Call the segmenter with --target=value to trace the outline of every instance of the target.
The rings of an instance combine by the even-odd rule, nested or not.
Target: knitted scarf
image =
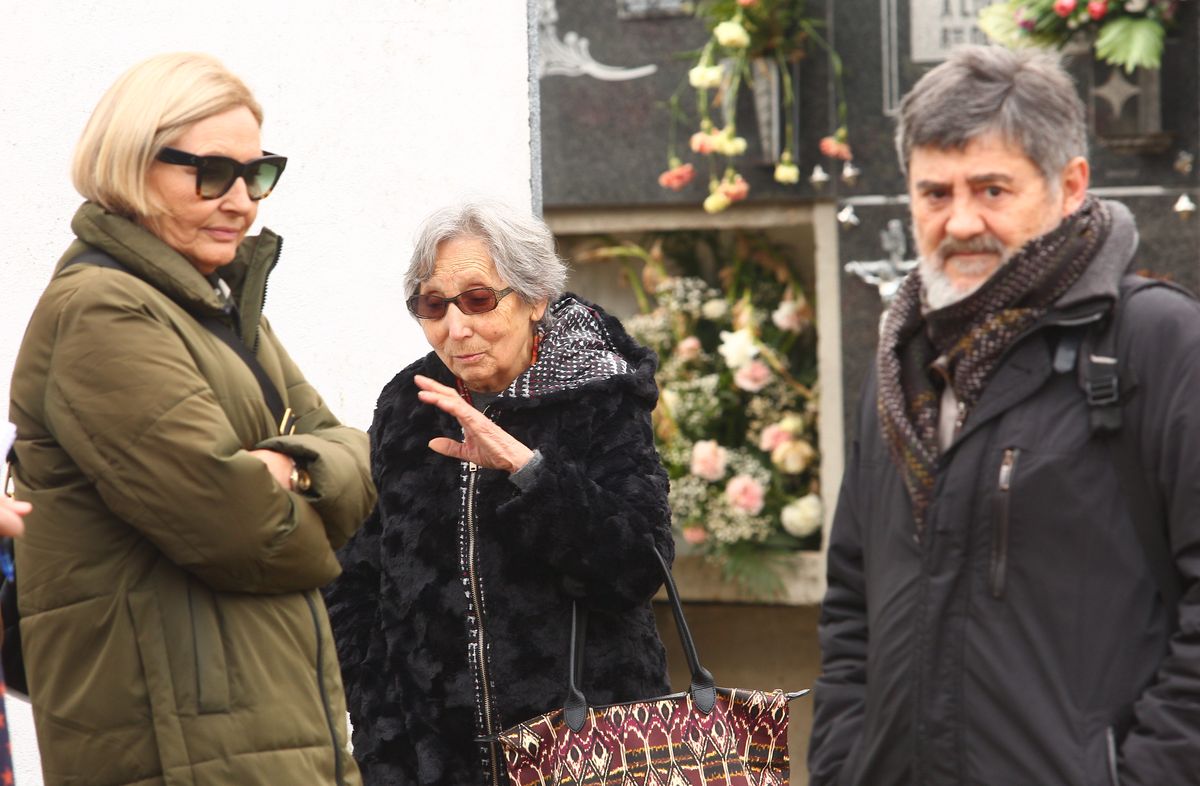
[[[925,517],[933,494],[938,446],[939,403],[943,384],[950,384],[961,408],[958,423],[964,423],[1004,354],[1024,332],[1034,325],[1086,270],[1110,233],[1112,218],[1107,206],[1090,196],[1080,208],[1055,229],[1029,242],[970,296],[943,308],[923,314],[921,277],[917,270],[903,283],[885,318],[877,357],[879,388],[877,405],[884,437],[909,493],[919,536],[924,531]],[[932,366],[940,358],[938,371]]]

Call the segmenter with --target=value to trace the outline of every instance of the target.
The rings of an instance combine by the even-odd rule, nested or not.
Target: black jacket
[[[1100,254],[1073,288],[1005,357],[954,443],[941,455],[926,534],[918,543],[907,493],[879,429],[874,378],[863,393],[859,437],[849,457],[828,553],[829,586],[820,618],[823,673],[816,685],[814,730],[809,757],[812,786],[960,785],[1157,786],[1198,782],[1200,767],[1200,446],[1200,305],[1168,288],[1145,288],[1121,302],[1118,355],[1138,384],[1123,412],[1124,428],[1134,429],[1146,477],[1163,495],[1176,563],[1185,585],[1178,628],[1168,620],[1151,567],[1136,533],[1109,448],[1089,432],[1089,408],[1074,371],[1055,373],[1051,357],[1068,322],[1112,307],[1137,242],[1129,211],[1114,204],[1114,231]]]
[[[667,693],[666,660],[648,601],[662,581],[651,547],[673,557],[666,474],[654,446],[650,418],[657,396],[654,353],[631,340],[618,321],[570,294],[552,306],[556,320],[542,342],[537,362],[485,410],[503,429],[544,455],[533,484],[522,492],[504,472],[470,467],[430,451],[426,444],[434,436],[462,437],[455,419],[417,400],[413,376],[420,373],[453,385],[453,377],[433,353],[397,374],[380,395],[371,433],[373,475],[381,495],[376,512],[340,555],[345,572],[326,593],[354,727],[354,749],[367,785],[491,783],[489,746],[474,741],[487,732],[481,670],[472,663],[475,636],[469,554],[474,551],[486,648],[487,701],[493,733],[564,703],[572,599],[580,599],[590,610],[583,688],[593,705]],[[468,522],[464,500],[471,500],[475,521]]]

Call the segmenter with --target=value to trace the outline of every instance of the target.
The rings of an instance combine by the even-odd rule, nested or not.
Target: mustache
[[[945,238],[936,249],[934,255],[940,264],[948,257],[957,254],[969,254],[992,253],[1004,256],[1008,250],[1001,241],[989,232],[965,240],[949,237]]]

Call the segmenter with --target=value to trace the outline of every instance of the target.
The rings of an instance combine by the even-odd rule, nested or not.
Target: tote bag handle
[[[711,712],[716,702],[716,689],[713,675],[701,665],[670,569],[661,554],[654,547],[653,552],[662,570],[665,586],[684,653],[688,662],[691,675],[690,693],[694,706],[704,714]],[[564,703],[565,722],[572,731],[579,732],[587,718],[587,701],[579,686],[582,680],[584,645],[586,637],[587,612],[576,600],[572,607],[572,629],[569,660],[567,697]]]

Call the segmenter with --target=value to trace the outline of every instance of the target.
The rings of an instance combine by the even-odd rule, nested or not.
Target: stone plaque
[[[691,16],[694,10],[695,4],[692,0],[618,0],[618,18],[624,20],[668,17]]]
[[[963,44],[987,44],[989,39],[977,26],[978,11],[998,0],[909,0],[911,41],[911,61],[916,62],[937,62],[945,59],[954,47]]]

